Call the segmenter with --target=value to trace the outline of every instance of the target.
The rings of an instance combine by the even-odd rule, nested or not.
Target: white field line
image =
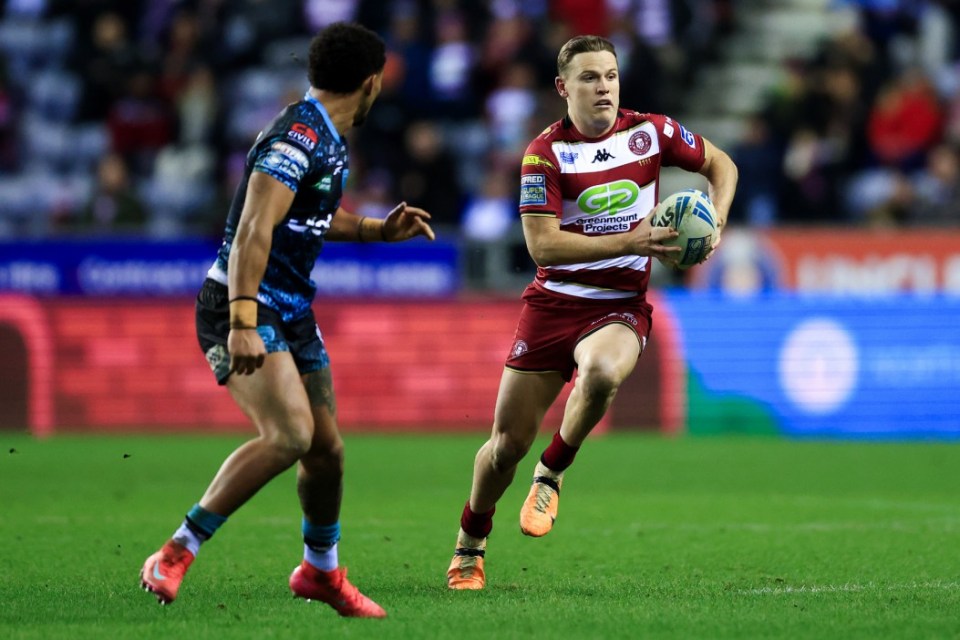
[[[955,504],[931,503],[890,500],[875,498],[864,499],[848,497],[842,498],[828,498],[812,496],[794,496],[779,498],[780,502],[806,506],[845,505],[852,508],[860,508],[885,511],[890,510],[949,513],[957,513],[959,507]]]
[[[928,518],[921,521],[839,522],[760,523],[754,522],[696,523],[658,522],[641,522],[633,523],[632,528],[641,531],[660,531],[667,530],[701,532],[712,531],[732,531],[761,533],[778,532],[828,532],[851,531],[900,531],[904,532],[931,531],[953,532],[960,529],[960,518]]]
[[[861,584],[857,583],[850,583],[839,585],[812,585],[769,587],[738,590],[734,592],[742,595],[780,595],[859,592],[876,590],[883,591],[912,591],[927,590],[950,591],[960,589],[960,582],[952,582],[934,581],[932,582],[918,582],[883,585],[872,583]]]

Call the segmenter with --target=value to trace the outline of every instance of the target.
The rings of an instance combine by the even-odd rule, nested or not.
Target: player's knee
[[[491,463],[494,469],[500,473],[508,471],[517,465],[528,452],[532,443],[531,439],[518,437],[512,434],[504,433],[500,433],[495,437],[492,448]]]
[[[265,439],[278,456],[288,459],[291,464],[306,455],[311,447],[313,431],[312,421],[292,421],[285,424],[280,428],[273,429]]]
[[[580,391],[588,401],[599,402],[604,402],[615,394],[622,380],[616,366],[611,363],[600,360],[595,360],[586,363],[578,369],[578,383],[580,387]]]
[[[344,449],[342,440],[337,439],[336,442],[320,445],[315,442],[313,446],[306,455],[302,457],[301,463],[312,472],[327,475],[343,475],[344,463]]]

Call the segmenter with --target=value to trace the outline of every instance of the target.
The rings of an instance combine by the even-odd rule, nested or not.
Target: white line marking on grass
[[[919,582],[884,585],[873,583],[849,583],[841,585],[811,585],[772,587],[738,590],[737,594],[748,595],[780,595],[803,594],[858,592],[871,590],[892,591],[941,590],[950,591],[960,589],[960,582],[952,582],[934,581],[932,582]]]
[[[893,510],[920,511],[950,513],[955,513],[957,509],[957,504],[934,503],[903,500],[891,500],[875,498],[836,497],[814,496],[802,496],[782,497],[780,501],[793,503],[798,505],[817,506],[844,504],[852,508],[861,508],[880,511]]]
[[[639,531],[662,531],[666,530],[703,532],[708,531],[731,531],[761,533],[782,532],[829,532],[852,531],[899,531],[903,532],[932,531],[952,532],[960,526],[960,519],[950,518],[930,518],[922,520],[906,522],[900,521],[862,522],[798,522],[770,523],[748,522],[706,523],[646,522],[633,523],[633,527]]]

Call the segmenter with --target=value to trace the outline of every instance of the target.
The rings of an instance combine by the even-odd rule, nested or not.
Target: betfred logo
[[[299,143],[305,147],[310,151],[314,150],[318,141],[318,136],[314,130],[305,124],[297,122],[293,124],[288,132],[287,137]]]

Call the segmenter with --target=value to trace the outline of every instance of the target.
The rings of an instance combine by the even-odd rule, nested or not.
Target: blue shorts
[[[326,368],[331,364],[312,310],[302,317],[285,323],[278,312],[260,303],[258,309],[257,330],[264,342],[268,353],[290,352],[300,373],[307,374]],[[196,302],[196,325],[199,344],[219,384],[225,385],[230,375],[230,358],[227,349],[227,338],[229,331],[229,304],[227,287],[211,279],[206,279],[199,293]]]

